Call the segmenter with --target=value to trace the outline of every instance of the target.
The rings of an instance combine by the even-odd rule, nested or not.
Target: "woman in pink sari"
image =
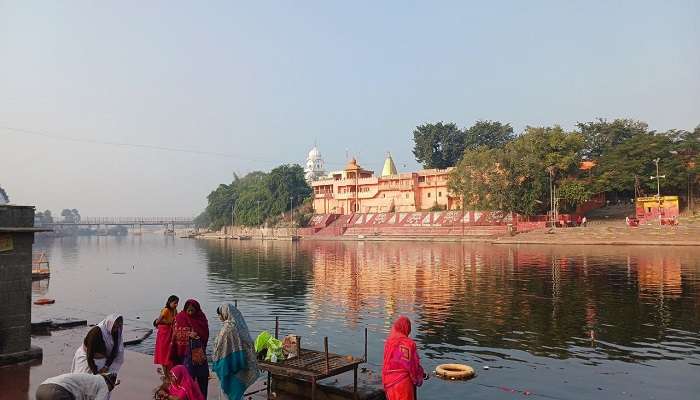
[[[163,400],[205,400],[205,399],[199,388],[198,384],[194,381],[185,367],[179,364],[171,369],[169,378],[167,388],[160,389],[156,395],[156,399]]]
[[[415,400],[415,387],[421,386],[426,376],[420,362],[415,342],[408,337],[411,330],[411,324],[408,318],[401,316],[395,321],[390,334],[385,342],[382,375],[382,379],[387,399],[390,400]]]

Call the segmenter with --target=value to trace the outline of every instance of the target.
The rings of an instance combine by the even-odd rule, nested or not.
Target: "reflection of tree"
[[[300,309],[305,307],[304,299],[307,289],[307,284],[312,278],[309,267],[311,263],[310,256],[304,251],[297,251],[293,249],[297,245],[290,242],[280,242],[266,241],[261,244],[256,241],[197,241],[198,246],[206,252],[207,258],[209,282],[216,287],[216,292],[234,299],[242,293],[258,293],[265,299],[283,299],[284,305]]]
[[[350,325],[360,320],[361,314],[383,312],[385,320],[391,320],[399,313],[415,313],[418,339],[436,352],[453,351],[454,347],[475,344],[480,347],[509,348],[528,351],[534,354],[565,358],[576,356],[574,346],[590,346],[590,330],[599,339],[613,344],[602,349],[610,358],[641,359],[655,355],[634,353],[634,344],[655,337],[663,340],[667,327],[681,327],[695,332],[700,325],[700,316],[695,311],[699,271],[691,253],[681,260],[678,252],[668,251],[660,253],[642,249],[611,249],[532,247],[513,248],[475,245],[405,243],[371,243],[324,242],[302,245],[313,253],[313,304],[317,309],[341,306]],[[690,279],[682,280],[683,263],[686,267]],[[661,313],[657,305],[659,298],[665,302]],[[649,285],[664,289],[648,291]]]

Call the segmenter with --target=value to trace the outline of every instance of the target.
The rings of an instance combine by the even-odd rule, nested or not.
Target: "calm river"
[[[381,363],[383,342],[393,320],[402,313],[411,318],[425,370],[447,362],[468,363],[477,369],[478,376],[469,382],[447,382],[432,378],[420,390],[424,399],[514,399],[526,395],[549,399],[696,399],[700,390],[700,253],[699,248],[503,246],[409,242],[364,243],[352,242],[282,242],[194,240],[153,235],[138,236],[37,239],[35,248],[48,251],[52,270],[51,280],[34,283],[34,297],[56,298],[56,305],[34,308],[33,320],[54,316],[83,317],[94,323],[110,312],[121,312],[130,326],[148,327],[169,294],[198,299],[208,314],[214,336],[219,326],[215,311],[220,302],[237,300],[254,336],[261,330],[274,330],[274,316],[280,316],[281,334],[294,333],[301,335],[305,346],[321,349],[324,335],[329,337],[331,351],[362,356],[364,327],[369,329],[369,364],[377,371]],[[134,349],[152,353],[153,338]]]

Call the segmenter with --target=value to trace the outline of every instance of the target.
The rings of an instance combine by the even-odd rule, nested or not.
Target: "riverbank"
[[[0,385],[3,389],[0,393],[0,400],[34,399],[34,394],[41,383],[47,378],[65,373],[70,370],[73,357],[77,344],[81,343],[89,327],[81,327],[70,329],[54,331],[49,336],[32,336],[32,345],[41,347],[43,351],[43,358],[41,362],[16,365],[0,368]],[[125,362],[120,370],[118,379],[122,382],[112,393],[111,400],[151,399],[160,381],[152,356],[126,349]],[[210,380],[208,399],[224,399],[214,374]],[[264,380],[261,379],[248,389],[248,393],[262,390],[254,399],[264,399]]]
[[[637,227],[627,227],[623,221],[613,221],[581,227],[548,229],[541,229],[523,233],[510,237],[502,237],[492,241],[493,244],[534,244],[557,245],[629,245],[652,246],[700,246],[700,224],[681,221],[681,225],[675,226],[645,225]]]
[[[680,226],[673,226],[645,225],[637,227],[627,227],[623,221],[615,220],[595,223],[585,227],[577,227],[548,229],[536,229],[514,235],[475,235],[455,236],[411,235],[377,235],[302,236],[298,238],[307,241],[352,241],[375,242],[394,241],[419,242],[471,242],[495,244],[533,244],[556,245],[631,245],[654,246],[700,246],[700,224],[691,220],[681,221]],[[290,241],[293,233],[285,231],[278,235],[250,235],[246,238],[260,240],[277,240]],[[237,236],[222,235],[219,231],[197,236],[201,239],[220,240],[238,240]],[[255,233],[251,230],[247,233]]]

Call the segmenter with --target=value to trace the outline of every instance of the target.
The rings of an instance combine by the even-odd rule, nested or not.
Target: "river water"
[[[143,236],[36,239],[35,248],[48,251],[52,272],[51,280],[34,283],[33,296],[56,298],[54,306],[33,306],[33,320],[58,316],[83,317],[94,323],[110,312],[121,312],[130,327],[148,327],[170,294],[199,300],[209,317],[213,337],[219,326],[215,311],[218,303],[237,301],[254,336],[261,330],[274,331],[274,317],[279,315],[281,334],[300,334],[305,347],[321,349],[324,335],[329,337],[330,351],[362,357],[364,327],[369,329],[369,365],[376,370],[381,369],[383,340],[399,314],[409,315],[424,367],[432,371],[440,363],[457,362],[474,366],[479,376],[468,382],[448,382],[432,378],[418,391],[424,399],[515,399],[524,395],[549,399],[697,399],[700,385],[700,249],[691,247],[549,246],[510,246],[463,243],[305,241],[301,242],[194,240],[152,234]],[[134,348],[152,354],[153,338]]]

